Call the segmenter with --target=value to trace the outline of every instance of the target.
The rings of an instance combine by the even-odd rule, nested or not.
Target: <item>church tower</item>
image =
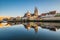
[[[36,16],[38,16],[38,11],[37,7],[35,7],[34,14]]]

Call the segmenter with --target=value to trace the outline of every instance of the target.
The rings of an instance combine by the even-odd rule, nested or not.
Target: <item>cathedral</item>
[[[32,15],[28,10],[26,14],[25,12],[24,18],[25,17],[31,18],[29,17],[37,18],[38,16],[38,9],[35,7],[34,13]]]

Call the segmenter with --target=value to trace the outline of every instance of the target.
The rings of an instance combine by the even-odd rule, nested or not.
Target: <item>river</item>
[[[0,23],[0,40],[60,40],[60,23],[56,23],[48,22],[30,22],[22,23],[18,22],[20,23]]]

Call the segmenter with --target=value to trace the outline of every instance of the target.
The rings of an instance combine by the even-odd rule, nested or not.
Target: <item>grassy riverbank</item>
[[[7,22],[60,22],[60,20],[21,20],[17,21],[11,20],[13,21],[5,21]],[[0,21],[0,23],[3,23],[4,21]]]
[[[10,22],[60,22],[60,20],[22,20],[20,21],[7,21]]]

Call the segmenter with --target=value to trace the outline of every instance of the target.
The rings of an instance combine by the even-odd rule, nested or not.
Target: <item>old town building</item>
[[[42,18],[53,17],[57,14],[56,11],[51,11],[47,13],[42,13],[41,16]]]
[[[24,17],[27,17],[28,19],[33,18],[30,20],[35,19],[38,17],[38,9],[35,7],[34,13],[32,15],[28,10],[27,13],[25,13]]]

